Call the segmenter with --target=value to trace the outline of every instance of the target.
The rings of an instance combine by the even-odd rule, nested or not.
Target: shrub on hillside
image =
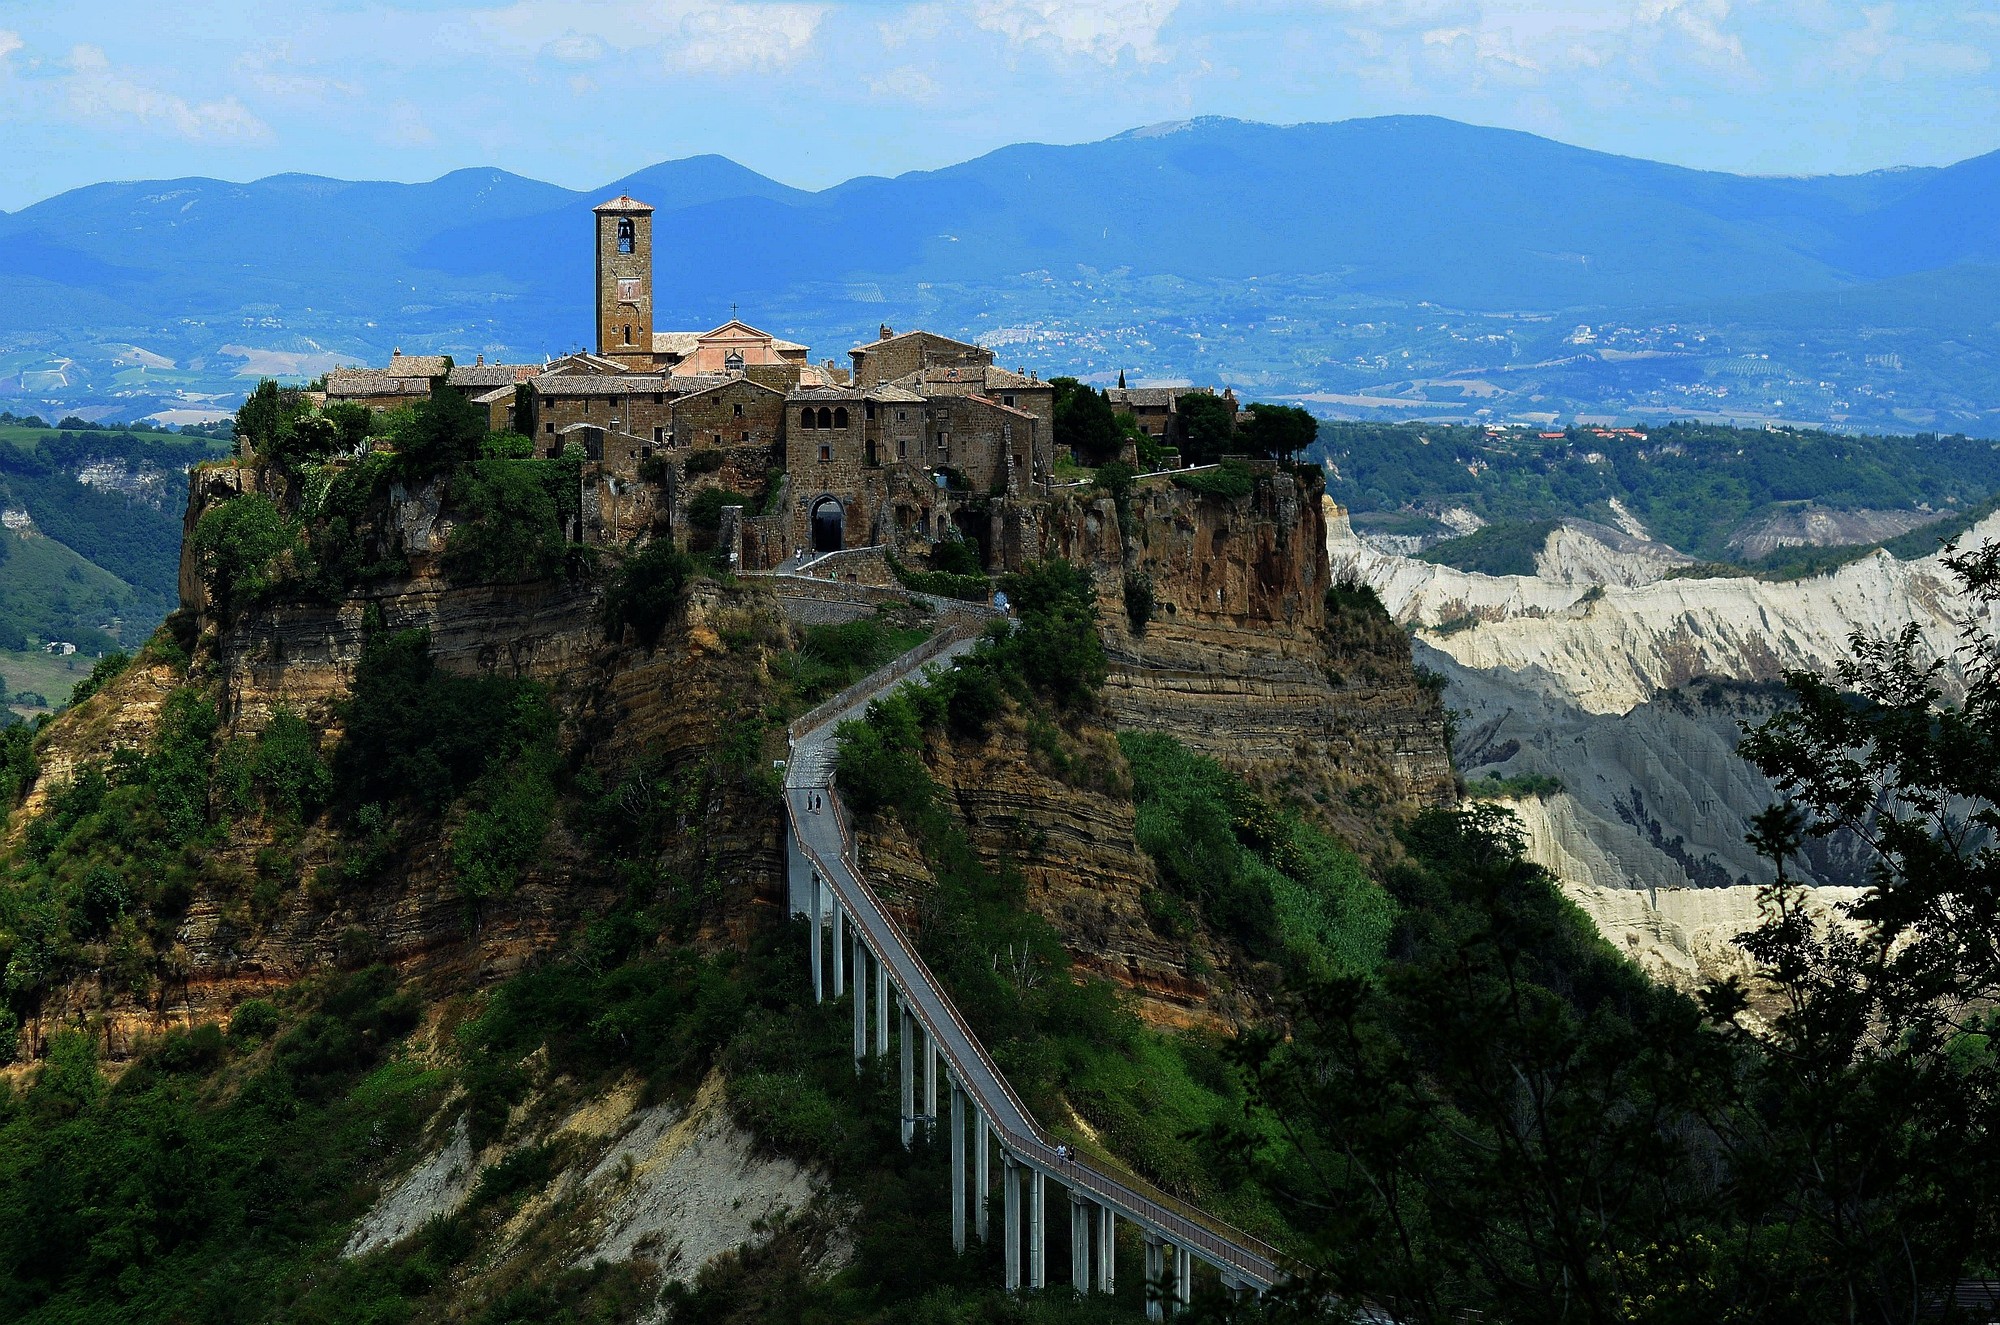
[[[626,558],[611,575],[603,600],[602,623],[609,641],[618,642],[628,628],[632,629],[641,645],[649,651],[656,649],[662,634],[678,606],[684,587],[696,569],[693,559],[664,540],[655,540]]]
[[[196,525],[192,540],[196,563],[218,611],[225,617],[253,604],[278,585],[288,572],[287,555],[299,546],[299,530],[268,498],[254,492],[234,496],[205,513]]]
[[[450,485],[448,509],[455,519],[444,553],[445,567],[455,580],[478,583],[531,581],[553,575],[563,567],[566,548],[558,489],[568,482],[568,468],[559,461],[494,459],[471,462],[455,475]]]
[[[1236,500],[1249,496],[1255,488],[1254,474],[1249,465],[1239,460],[1221,462],[1216,468],[1174,475],[1172,481],[1181,488],[1207,496],[1230,500]]]

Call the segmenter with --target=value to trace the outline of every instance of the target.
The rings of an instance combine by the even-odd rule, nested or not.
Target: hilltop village
[[[976,544],[981,565],[993,554],[990,524],[979,512],[993,497],[1047,494],[1056,484],[1058,383],[999,366],[991,349],[928,331],[880,328],[876,339],[848,350],[848,365],[812,361],[809,348],[733,319],[706,332],[655,330],[652,206],[623,195],[594,208],[596,348],[537,364],[455,364],[446,356],[394,354],[386,367],[335,369],[325,380],[324,398],[390,410],[444,389],[461,393],[487,414],[493,429],[526,435],[550,459],[580,447],[585,476],[576,542],[619,545],[666,531],[685,541],[689,509],[703,488],[747,496],[748,504],[723,509],[715,535],[718,549],[742,570],[768,570],[828,553],[865,548],[919,556],[947,537]],[[1122,386],[1106,392],[1111,404],[1169,456],[1181,438],[1180,391]],[[1235,396],[1205,390],[1234,420]]]

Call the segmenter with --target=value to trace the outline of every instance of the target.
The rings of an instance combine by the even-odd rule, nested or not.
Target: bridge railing
[[[948,624],[917,648],[899,656],[796,718],[788,726],[789,739],[795,742],[877,691],[884,689],[930,662],[958,642],[976,636],[983,627],[983,621],[961,619]]]
[[[951,1028],[935,1024],[923,1000],[906,996],[903,1002],[923,1025],[963,1087],[973,1094],[1005,1147],[1115,1207],[1216,1264],[1228,1266],[1268,1282],[1280,1276],[1286,1258],[1273,1247],[1131,1173],[1108,1173],[1083,1160],[1058,1161],[1053,1140],[1037,1121],[862,873],[852,828],[838,794],[827,795],[840,852],[839,869],[831,868],[803,833],[796,803],[787,795],[787,809],[794,837],[813,868],[836,889],[856,893],[847,903],[863,942],[886,970],[908,968],[925,988]],[[797,719],[789,728],[793,742],[929,662],[973,632],[978,623],[960,621]],[[976,1061],[963,1062],[954,1046],[961,1043]]]

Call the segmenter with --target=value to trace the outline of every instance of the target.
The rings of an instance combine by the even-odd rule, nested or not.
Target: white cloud
[[[280,40],[244,52],[235,62],[236,71],[248,85],[266,96],[279,99],[311,102],[359,95],[358,85],[313,70],[309,61],[300,60],[289,41]]]
[[[6,64],[14,53],[23,49],[24,43],[18,33],[10,30],[0,29],[0,65]]]
[[[388,114],[377,136],[379,141],[391,147],[424,148],[434,146],[439,140],[429,125],[420,107],[409,101],[399,101],[390,107]]]
[[[1117,62],[1128,50],[1137,63],[1164,63],[1172,54],[1160,43],[1160,32],[1177,11],[1180,0],[976,0],[972,12],[978,27],[1002,34],[1015,45],[1051,44],[1066,54],[1083,55],[1109,65]]]
[[[80,44],[71,50],[63,80],[70,112],[85,121],[116,125],[140,124],[160,129],[194,141],[267,142],[274,137],[269,127],[234,97],[198,102],[146,85],[114,67],[99,47]]]
[[[1863,26],[1844,32],[1821,64],[1828,71],[1850,75],[1864,75],[1900,82],[1914,76],[1962,76],[1982,73],[1992,66],[1992,57],[1984,48],[1966,43],[1925,38],[1901,32],[1901,16],[1894,4],[1884,3],[1863,8]]]
[[[927,73],[913,66],[901,66],[882,73],[868,76],[867,85],[870,95],[879,99],[929,103],[937,100],[940,90],[935,80]]]
[[[654,56],[668,69],[682,72],[725,75],[787,68],[807,52],[831,6],[819,3],[747,3],[742,0],[665,0],[638,6],[621,0],[520,0],[479,17],[481,30],[512,48],[574,64],[603,62],[634,55]]]

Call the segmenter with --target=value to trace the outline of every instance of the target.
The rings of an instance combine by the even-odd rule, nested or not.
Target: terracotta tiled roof
[[[654,210],[652,205],[637,201],[628,195],[622,194],[617,197],[600,204],[592,210],[601,213],[616,213],[649,212]]]
[[[472,403],[484,405],[490,405],[513,400],[515,385],[511,384],[492,389],[470,398]]]
[[[450,369],[449,356],[433,355],[393,355],[386,371],[392,375],[406,377],[433,377],[444,376]]]
[[[391,374],[383,370],[371,369],[335,369],[327,375],[326,397],[330,399],[344,399],[389,396],[422,396],[430,394],[430,379]]]
[[[693,352],[698,346],[702,333],[689,331],[655,331],[652,340],[652,351],[657,354],[667,353],[685,356]]]
[[[711,375],[673,379],[677,384],[675,392],[677,399],[684,399],[732,385],[746,385],[774,395],[780,394],[776,389],[747,377],[733,376],[719,377]],[[695,383],[691,389],[680,384]]]
[[[853,347],[849,354],[865,354],[913,337],[927,337],[934,340],[976,351],[983,348],[974,344],[920,329],[915,329]]]
[[[1188,389],[1162,388],[1114,388],[1107,389],[1107,395],[1114,406],[1121,405],[1156,408],[1174,408],[1179,395],[1188,393]]]
[[[539,367],[531,365],[495,364],[453,366],[446,378],[448,385],[465,388],[510,385],[527,377],[539,375]]]
[[[580,396],[614,396],[685,391],[684,387],[669,386],[670,379],[648,375],[579,374],[570,375],[542,375],[532,380],[529,385],[538,395],[559,397]]]

